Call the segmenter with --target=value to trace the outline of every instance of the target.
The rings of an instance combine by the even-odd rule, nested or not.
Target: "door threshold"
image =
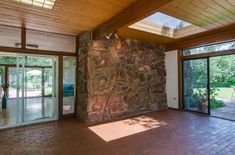
[[[19,129],[23,128],[21,129],[28,127],[30,127],[38,125],[44,125],[55,122],[60,121],[57,119],[53,120],[51,120],[39,122],[35,122],[28,124],[22,124],[13,126],[9,126],[0,128],[0,132],[7,131],[15,129]]]
[[[215,116],[210,115],[210,117],[221,119],[229,121],[235,122],[235,120],[227,118],[226,118]]]
[[[199,114],[200,115],[209,117],[216,118],[229,121],[235,122],[235,120],[221,117],[215,116],[210,115],[202,112],[193,111],[187,110],[183,110],[183,111],[195,114]]]

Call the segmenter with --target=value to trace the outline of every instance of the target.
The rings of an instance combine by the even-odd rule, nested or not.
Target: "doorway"
[[[209,100],[210,100],[209,93],[209,76],[208,71],[209,67],[208,62],[209,64],[209,59],[207,58],[203,58],[205,59],[185,60],[183,63],[183,91],[184,105],[184,109],[186,110],[203,113],[208,114],[210,113]]]
[[[204,58],[196,59],[183,60],[183,93],[184,109],[187,110],[207,114],[212,116],[231,120],[235,120],[235,59],[235,55],[228,55],[224,56],[217,56]]]
[[[15,54],[1,53],[0,58],[0,64],[1,74],[0,72],[1,80],[1,93],[0,95],[1,99],[0,101],[1,103],[0,128],[10,127],[47,121],[58,119],[58,98],[57,90],[58,72],[57,57],[55,56],[40,55],[20,54]]]

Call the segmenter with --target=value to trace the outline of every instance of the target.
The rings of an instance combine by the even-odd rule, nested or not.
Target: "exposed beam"
[[[109,20],[102,24],[97,28],[95,29],[93,33],[93,37],[94,39],[98,39],[116,31],[120,28],[124,26],[126,26],[136,22],[156,12],[163,6],[168,3],[172,1],[173,0],[137,0],[136,2],[132,4],[121,12]]]
[[[193,35],[187,37],[181,38],[174,42],[167,45],[167,51],[189,48],[199,46],[216,43],[233,40],[235,40],[235,28],[234,30],[235,24],[228,26],[217,29],[212,30],[200,33]]]

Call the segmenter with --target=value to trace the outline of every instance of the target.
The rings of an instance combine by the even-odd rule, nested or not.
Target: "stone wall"
[[[83,42],[80,46],[80,54],[79,59],[85,57],[85,60],[83,60],[78,74],[81,74],[79,80],[78,85],[82,85],[79,89],[81,88],[78,98],[80,97],[78,109],[78,113],[83,112],[85,113],[85,121],[88,123],[93,123],[111,119],[133,115],[152,111],[161,110],[167,108],[166,101],[166,94],[165,89],[166,79],[164,46],[158,44],[123,38],[118,40],[109,40],[105,39],[96,41]],[[87,82],[87,88],[85,88]]]
[[[87,116],[87,107],[88,99],[87,80],[87,60],[87,56],[89,45],[90,39],[91,41],[90,33],[88,32],[84,33],[79,37],[79,45],[78,58],[77,77],[78,78],[77,83],[77,116],[79,120],[83,122],[86,120]]]

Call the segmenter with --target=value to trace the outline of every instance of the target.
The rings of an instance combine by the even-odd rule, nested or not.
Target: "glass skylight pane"
[[[54,2],[50,1],[45,1],[45,4],[52,5],[54,5]]]
[[[31,4],[32,4],[32,0],[21,0],[22,3]]]
[[[39,7],[47,9],[53,9],[53,8],[55,4],[55,1],[57,0],[13,0],[15,1],[23,3],[28,4]]]
[[[52,9],[53,7],[54,6],[44,4],[43,8]]]
[[[192,24],[183,21],[179,19],[172,17],[163,13],[158,12],[144,19],[145,20],[159,25],[173,29],[177,30]]]
[[[44,3],[44,0],[32,0],[35,2]]]
[[[33,4],[35,6],[37,6],[42,7],[43,5],[43,3],[34,1]]]

